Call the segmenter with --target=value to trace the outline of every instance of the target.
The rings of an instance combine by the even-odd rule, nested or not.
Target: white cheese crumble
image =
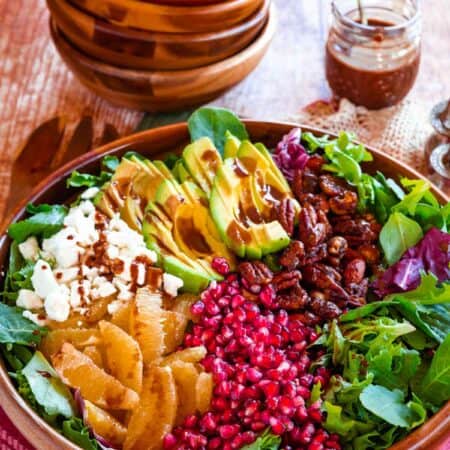
[[[38,260],[34,267],[33,274],[31,277],[31,281],[34,289],[36,293],[40,298],[44,298],[52,292],[58,289],[58,284],[53,274],[52,270],[50,266],[47,262],[42,260]]]
[[[26,289],[19,289],[18,296],[16,302],[17,306],[25,309],[34,310],[42,308],[43,304],[42,300],[34,291]]]
[[[64,228],[50,237],[42,241],[42,251],[39,247],[37,239],[33,237],[21,244],[20,251],[25,259],[37,259],[31,279],[33,290],[20,289],[16,305],[25,309],[24,316],[37,323],[45,324],[44,313],[47,319],[60,322],[66,321],[72,311],[85,315],[93,301],[106,298],[111,300],[108,306],[108,312],[112,315],[123,303],[133,299],[137,286],[145,286],[148,267],[157,261],[156,253],[146,247],[143,236],[132,229],[116,214],[109,220],[98,216],[94,205],[84,198],[95,196],[98,191],[88,189],[80,204],[70,209],[64,220]],[[168,274],[164,274],[164,289],[170,296],[176,296],[179,288],[183,285],[182,279]]]
[[[82,193],[80,197],[84,200],[88,200],[92,199],[97,195],[100,190],[98,187],[93,187],[89,188]]]
[[[47,323],[48,322],[44,319],[40,319],[38,314],[36,313],[32,313],[32,312],[28,310],[24,310],[22,314],[23,317],[31,321],[40,326],[45,326]]]
[[[178,294],[178,289],[180,289],[183,285],[183,280],[180,278],[168,273],[164,273],[163,276],[163,288],[166,293],[173,297],[177,296]]]
[[[37,237],[31,236],[23,242],[18,245],[18,248],[20,252],[24,259],[28,260],[35,261],[39,258],[39,253],[40,251],[38,242],[36,238]]]

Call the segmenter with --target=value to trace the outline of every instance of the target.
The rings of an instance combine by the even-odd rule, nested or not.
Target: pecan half
[[[349,262],[346,266],[344,270],[344,277],[345,285],[356,284],[360,283],[363,280],[366,268],[366,263],[364,259],[360,258],[356,258]]]
[[[314,291],[311,294],[311,299],[310,304],[311,308],[315,314],[322,318],[326,320],[330,320],[339,316],[343,312],[337,305],[330,301],[326,300],[326,296],[322,292]]]
[[[318,189],[319,185],[319,179],[316,173],[309,168],[307,166],[303,171],[297,170],[294,176],[293,184],[292,188],[295,195],[298,199],[303,193],[316,193]]]
[[[267,265],[260,261],[254,261],[252,262],[244,262],[240,263],[238,267],[238,271],[241,275],[244,280],[250,285],[263,285],[267,284],[271,282],[273,278],[273,274]]]
[[[343,194],[346,190],[345,182],[332,175],[326,174],[319,177],[319,184],[322,192],[331,197],[337,196]]]
[[[326,238],[331,229],[331,227],[325,213],[322,211],[316,211],[312,205],[307,204],[302,207],[299,217],[299,236],[307,248],[312,248],[323,242]]]
[[[290,271],[283,271],[276,274],[275,275],[272,282],[276,292],[283,291],[297,286],[302,277],[301,273],[297,270],[292,270]]]
[[[331,267],[323,264],[316,264],[315,266],[311,265],[305,266],[303,270],[304,280],[311,285],[325,291],[329,291],[331,296],[345,299],[349,298],[347,293],[340,284],[341,278],[342,278],[338,271]]]
[[[301,265],[304,259],[305,255],[305,250],[303,242],[297,240],[293,240],[289,245],[283,252],[279,258],[279,262],[281,266],[286,268],[289,270],[293,270]]]
[[[332,212],[337,215],[343,215],[347,214],[352,213],[356,210],[358,202],[358,197],[356,193],[351,191],[346,191],[341,194],[331,198],[329,201],[329,206]]]
[[[272,220],[278,220],[283,228],[288,234],[288,235],[292,236],[294,230],[295,214],[294,201],[290,198],[285,198],[275,206],[272,210]]]
[[[280,307],[287,310],[291,310],[302,309],[306,307],[309,302],[309,297],[306,291],[298,284],[294,288],[289,291],[289,293],[278,296],[278,300]]]

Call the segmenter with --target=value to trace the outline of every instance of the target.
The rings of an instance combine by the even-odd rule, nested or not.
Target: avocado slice
[[[237,156],[237,153],[241,144],[241,141],[235,136],[230,132],[227,130],[225,134],[224,157],[224,159],[229,158],[233,158]]]
[[[209,196],[215,175],[218,169],[222,164],[222,159],[219,153],[213,143],[209,138],[205,137],[197,140],[185,148],[183,152],[182,158],[185,166],[194,180],[206,194],[208,196]]]
[[[182,159],[179,159],[175,164],[175,165],[172,170],[172,175],[181,183],[185,182],[186,181],[192,181],[193,179],[192,177],[186,168]]]

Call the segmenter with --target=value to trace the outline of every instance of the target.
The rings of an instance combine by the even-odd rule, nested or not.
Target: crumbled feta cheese
[[[139,286],[143,286],[145,284],[146,276],[146,272],[145,265],[143,264],[137,264],[137,275],[136,282]]]
[[[108,281],[103,282],[105,283],[100,283],[97,288],[92,289],[91,291],[92,297],[97,298],[105,298],[110,296],[117,292],[117,290],[115,286],[110,282]]]
[[[98,187],[92,187],[90,188],[89,188],[82,193],[80,197],[84,200],[89,200],[95,197],[100,190]]]
[[[89,201],[82,201],[78,206],[71,208],[64,220],[64,226],[74,228],[77,234],[76,241],[84,245],[90,245],[97,241],[99,237],[99,234],[95,227],[95,206]]]
[[[87,300],[90,294],[91,290],[91,284],[89,280],[82,280],[78,281],[74,281],[70,283],[70,287],[69,302],[72,307],[75,308],[79,307],[81,304],[81,300],[83,299]]]
[[[49,238],[43,240],[43,247],[44,251],[50,253],[55,259],[58,268],[66,268],[77,265],[79,259],[79,255],[85,250],[78,246],[77,243],[79,238],[77,232],[73,227],[68,226]]]
[[[113,245],[109,245],[106,252],[107,256],[111,259],[115,259],[119,257],[119,248]]]
[[[40,326],[45,326],[47,323],[48,322],[44,319],[40,319],[38,314],[36,313],[32,313],[31,311],[25,310],[22,314],[23,317],[31,321]]]
[[[124,303],[123,301],[119,300],[115,300],[108,304],[107,309],[108,313],[112,315],[120,309]]]
[[[56,279],[58,283],[68,283],[74,280],[78,277],[79,273],[79,268],[75,266],[76,267],[72,267],[65,269],[57,269],[53,272]]]
[[[130,286],[123,283],[117,278],[114,278],[114,283],[119,292],[117,296],[118,300],[121,300],[128,301],[132,299],[134,295],[129,289]]]
[[[99,274],[99,269],[95,267],[89,268],[88,266],[84,265],[82,265],[81,268],[81,275],[85,277],[92,282]]]
[[[20,289],[18,293],[18,297],[15,304],[19,307],[30,310],[42,308],[43,304],[42,300],[34,291],[26,289]]]
[[[39,297],[44,298],[52,292],[58,289],[58,283],[57,283],[50,266],[48,263],[42,260],[38,260],[35,265],[31,279],[32,284],[34,289],[36,293]]]
[[[117,275],[116,278],[118,278],[124,282],[130,282],[132,281],[131,274],[131,264],[133,260],[131,258],[127,257],[122,257],[120,258],[123,263],[123,268],[122,272]]]
[[[62,285],[58,289],[53,291],[48,295],[46,297],[44,303],[44,307],[48,318],[55,321],[62,322],[67,320],[69,316],[70,312],[69,295],[69,290],[66,286]]]
[[[178,289],[180,289],[183,285],[183,280],[180,278],[168,273],[164,273],[163,276],[163,287],[165,292],[171,296],[175,297],[178,293]]]
[[[36,238],[37,237],[31,236],[26,240],[18,245],[18,248],[20,252],[24,259],[34,261],[38,259],[39,257],[39,253],[40,251],[38,242]]]

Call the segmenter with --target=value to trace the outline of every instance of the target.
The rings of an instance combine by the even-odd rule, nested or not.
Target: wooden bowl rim
[[[21,201],[2,223],[0,227],[0,248],[7,244],[9,239],[6,234],[7,228],[10,224],[20,219],[25,213],[25,208],[27,204],[34,201],[42,193],[50,190],[67,177],[74,169],[82,169],[90,163],[98,162],[100,158],[108,154],[114,154],[139,143],[144,145],[160,134],[171,133],[184,136],[188,139],[187,123],[183,122],[147,130],[124,137],[86,153],[61,167],[43,180],[37,185],[29,196]],[[45,422],[38,414],[34,412],[17,391],[6,371],[2,357],[0,357],[0,391],[10,403],[5,410],[7,415],[19,414],[19,409],[39,428],[40,432],[44,432],[65,450],[81,450],[71,442]],[[394,445],[390,450],[421,450],[444,434],[449,435],[448,428],[445,424],[449,419],[450,413],[450,401],[423,425],[417,429],[403,440]],[[270,129],[276,128],[281,133],[286,133],[290,128],[299,127],[304,131],[309,131],[317,135],[336,135],[321,129],[288,122],[248,120],[242,120],[252,135],[251,130],[260,126],[265,126]],[[370,146],[366,146],[374,156],[374,161],[380,160],[388,163],[409,176],[425,180],[427,179],[416,170],[386,154]],[[431,184],[432,191],[442,202],[449,201],[448,197],[435,185]],[[426,434],[420,432],[425,425],[428,429]],[[22,434],[26,435],[26,430],[22,430]],[[408,447],[403,446],[404,440]],[[0,261],[1,266],[4,261]],[[6,405],[3,400],[2,405]],[[167,149],[163,151],[171,151]]]
[[[52,25],[52,19],[50,19],[50,28],[53,40],[59,51],[67,58],[95,72],[114,77],[136,81],[146,80],[150,77],[153,83],[170,84],[174,82],[180,82],[181,78],[186,78],[190,79],[202,76],[204,71],[207,70],[213,74],[222,72],[224,68],[238,65],[257,52],[271,41],[275,32],[276,26],[276,8],[274,3],[272,3],[269,10],[267,22],[254,40],[245,48],[241,51],[229,57],[217,62],[196,68],[176,70],[164,70],[160,71],[152,70],[140,70],[121,68],[101,61],[95,60],[77,49],[62,35],[61,31]],[[57,38],[58,44],[55,43]]]
[[[133,40],[151,43],[172,44],[197,43],[211,42],[236,36],[244,33],[257,25],[264,20],[269,11],[271,0],[263,0],[262,6],[245,21],[237,24],[227,29],[210,32],[183,33],[179,32],[164,32],[152,31],[134,28],[121,27],[104,19],[98,18],[90,15],[74,5],[70,4],[68,0],[46,0],[49,10],[55,18],[56,23],[58,23],[57,16],[60,11],[55,12],[55,8],[49,5],[59,4],[56,8],[64,8],[58,3],[63,3],[71,15],[86,16],[85,20],[93,21],[95,28],[107,34],[126,40]]]
[[[163,16],[178,16],[183,17],[189,20],[190,16],[194,17],[215,14],[232,14],[234,10],[251,4],[258,0],[230,0],[223,2],[200,6],[182,6],[158,4],[133,0],[110,0],[109,4],[120,4],[122,8],[135,9],[145,12],[147,14],[155,14]]]

